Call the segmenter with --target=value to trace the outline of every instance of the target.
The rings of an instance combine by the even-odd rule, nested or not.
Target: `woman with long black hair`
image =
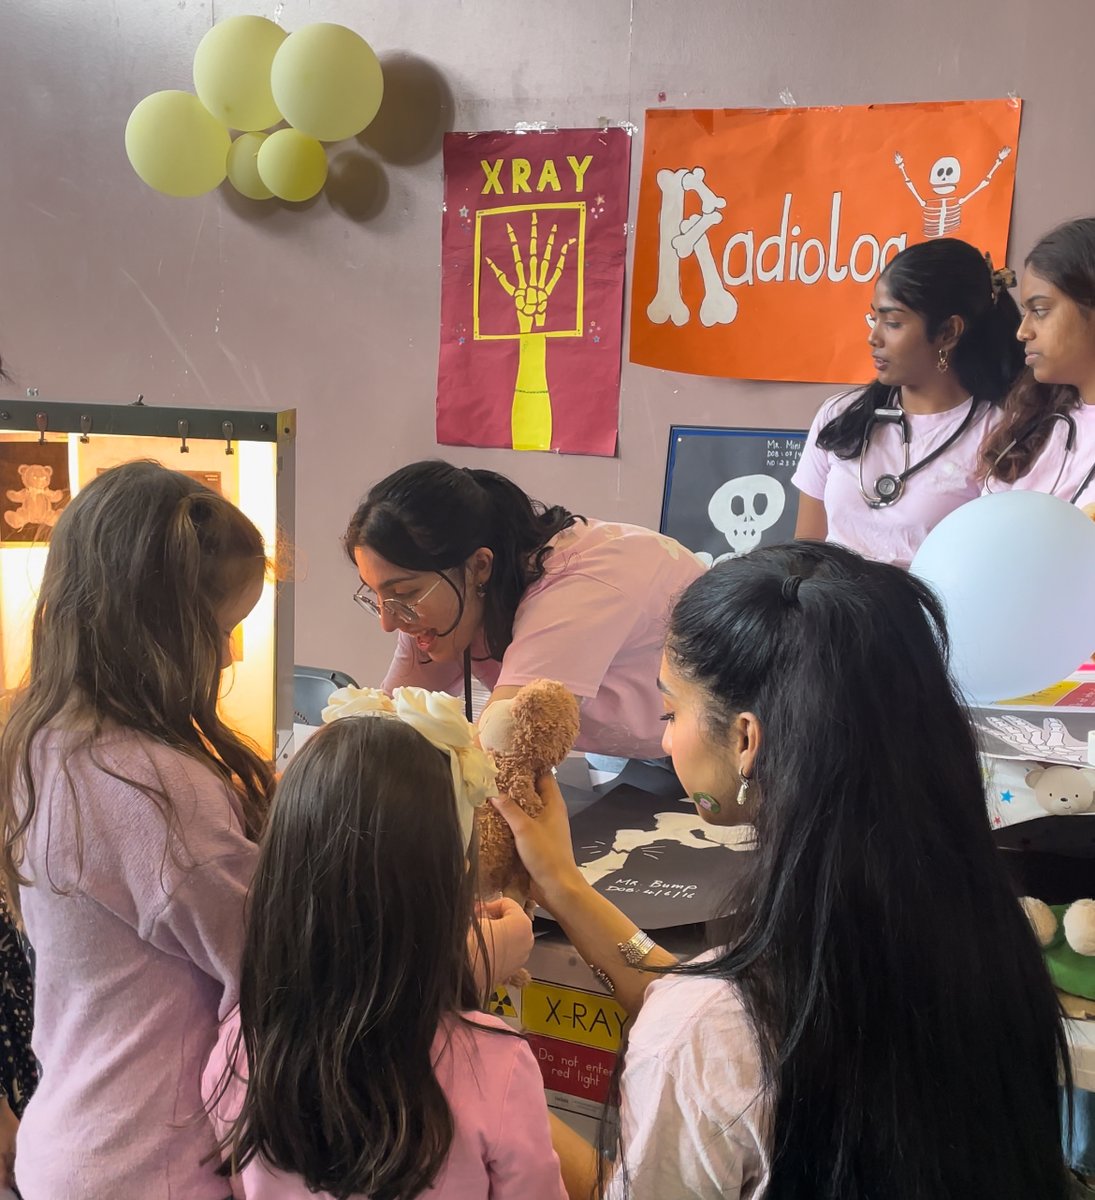
[[[1066,222],[1041,238],[1027,257],[1020,291],[1024,313],[1017,335],[1028,367],[1008,397],[1001,422],[986,441],[983,458],[987,492],[1014,489],[1045,491],[1090,509],[1095,499],[1095,217]]]
[[[907,567],[927,533],[948,513],[981,493],[980,446],[999,420],[1001,405],[1022,368],[1024,354],[1015,339],[1021,316],[1007,289],[1015,280],[1008,269],[996,271],[973,245],[950,237],[909,246],[889,263],[877,282],[868,319],[868,343],[877,375],[870,385],[827,400],[815,418],[793,481],[801,494],[795,536],[836,541],[871,558]]]
[[[679,965],[584,881],[570,852],[565,808],[552,779],[541,781],[546,815],[534,822],[508,800],[498,801],[534,883],[534,893],[635,1016],[620,1078],[620,1143],[614,1162],[560,1127],[555,1142],[572,1196],[784,1200],[1064,1200],[1070,1184],[1062,1153],[1057,1089],[1068,1055],[1055,993],[992,839],[975,741],[945,664],[946,636],[940,603],[922,583],[895,567],[873,563],[837,546],[804,542],[764,548],[717,566],[690,586],[673,612],[659,682],[666,709],[665,749],[706,822],[755,826],[752,864],[735,888],[712,951]]]

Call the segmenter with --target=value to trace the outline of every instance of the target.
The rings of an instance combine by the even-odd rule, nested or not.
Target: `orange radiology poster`
[[[635,363],[681,372],[737,378],[852,383],[870,378],[866,320],[876,279],[888,261],[908,244],[942,236],[959,237],[990,253],[996,267],[1005,265],[1021,107],[1020,99],[765,110],[655,110],[647,112],[633,271],[630,358]]]

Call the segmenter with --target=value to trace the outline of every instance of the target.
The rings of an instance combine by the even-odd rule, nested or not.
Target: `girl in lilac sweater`
[[[233,1195],[248,1200],[308,1200],[312,1197],[465,1200],[565,1200],[558,1162],[551,1145],[542,1079],[529,1046],[495,1017],[483,1014],[468,959],[466,939],[476,877],[465,853],[472,835],[472,806],[490,794],[493,775],[456,698],[406,687],[392,696],[362,690],[345,705],[353,711],[313,737],[285,771],[260,852],[243,954],[239,1011],[225,1024],[206,1071],[204,1086],[232,1176]]]
[[[42,1080],[22,1119],[16,1146],[16,1181],[25,1200],[224,1200],[230,1190],[209,1157],[216,1143],[200,1097],[201,1066],[216,1036],[218,1019],[235,1004],[244,907],[271,780],[270,768],[220,721],[216,708],[221,671],[230,661],[229,636],[259,597],[266,565],[262,536],[239,510],[186,475],[141,461],[110,469],[77,493],[53,532],[34,622],[30,676],[0,740],[0,796],[5,832],[4,867],[20,881],[21,907],[37,960],[33,1046],[42,1066]]]

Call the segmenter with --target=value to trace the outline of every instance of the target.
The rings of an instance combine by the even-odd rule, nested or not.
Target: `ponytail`
[[[1022,318],[1010,291],[1004,289],[995,293],[993,302],[978,316],[971,320],[952,353],[952,366],[965,389],[978,400],[987,401],[995,406],[1002,405],[1015,381],[1023,370],[1024,351],[1016,336]]]
[[[499,661],[510,644],[517,606],[528,587],[544,575],[544,565],[553,537],[581,519],[560,505],[546,506],[532,499],[507,477],[489,470],[458,468],[441,460],[412,463],[374,485],[351,518],[343,543],[352,561],[355,549],[367,547],[390,562],[407,570],[441,572],[462,567],[480,546],[491,549],[493,556],[492,574],[484,597],[483,633],[488,656]]]

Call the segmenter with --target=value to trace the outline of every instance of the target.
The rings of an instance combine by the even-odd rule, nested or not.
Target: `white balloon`
[[[952,646],[951,670],[970,703],[985,704],[1025,695],[1058,682],[1071,673],[1095,651],[1095,523],[1074,505],[1044,493],[1016,490],[981,497],[948,514],[927,536],[911,564],[911,572],[933,587],[944,604]]]

